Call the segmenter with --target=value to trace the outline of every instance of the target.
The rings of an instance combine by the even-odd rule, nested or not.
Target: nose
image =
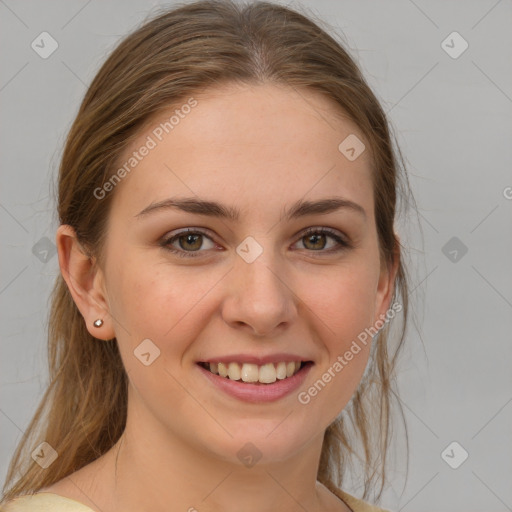
[[[226,296],[222,306],[222,315],[225,322],[235,329],[243,329],[254,336],[264,337],[271,337],[278,334],[293,322],[297,315],[296,299],[293,291],[293,286],[288,275],[285,271],[283,262],[278,262],[272,255],[270,250],[265,250],[253,263],[248,263],[242,258],[237,256],[234,267],[227,277],[229,281],[226,288]]]

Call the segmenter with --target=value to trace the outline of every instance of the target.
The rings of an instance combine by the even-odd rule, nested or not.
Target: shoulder
[[[340,489],[336,489],[332,491],[339,498],[354,512],[391,512],[386,509],[381,508],[364,501],[353,496]]]
[[[0,512],[93,512],[93,510],[85,505],[74,500],[49,492],[39,492],[39,493],[23,495],[15,498],[0,506]]]

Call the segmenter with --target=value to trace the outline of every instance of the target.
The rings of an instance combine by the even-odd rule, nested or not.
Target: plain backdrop
[[[406,159],[411,183],[418,204],[423,235],[405,218],[399,231],[410,250],[413,281],[410,296],[421,322],[420,329],[411,329],[400,371],[400,394],[407,421],[411,459],[406,482],[403,448],[396,449],[396,467],[380,504],[388,509],[407,512],[512,511],[512,373],[510,369],[512,358],[512,250],[512,4],[511,0],[433,1],[305,0],[289,4],[302,7],[326,21],[357,61],[387,113]],[[46,332],[49,293],[59,268],[54,246],[56,219],[51,192],[64,140],[88,84],[116,42],[150,14],[153,7],[173,4],[161,2],[128,1],[0,0],[0,57],[1,161],[0,216],[1,228],[0,309],[1,313],[0,478],[4,480],[8,463],[47,385]],[[56,43],[57,49],[44,59],[31,43],[47,37],[46,52]],[[345,490],[360,495],[360,485],[356,480]]]

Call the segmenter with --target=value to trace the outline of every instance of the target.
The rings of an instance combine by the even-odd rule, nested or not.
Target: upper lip
[[[260,366],[268,363],[291,362],[304,362],[311,361],[311,359],[300,356],[301,355],[286,353],[278,353],[274,354],[270,354],[265,356],[258,356],[247,354],[232,354],[223,356],[208,358],[197,362],[212,363],[220,363],[229,364],[230,362],[245,363],[251,363]]]

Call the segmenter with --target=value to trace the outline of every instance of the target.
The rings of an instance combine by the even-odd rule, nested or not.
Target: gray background
[[[512,228],[512,148],[512,4],[510,0],[453,1],[397,0],[382,2],[363,0],[303,0],[300,4],[326,21],[347,43],[388,114],[407,161],[412,186],[419,208],[425,245],[407,219],[398,230],[411,249],[412,299],[421,327],[410,331],[400,373],[400,394],[407,420],[411,447],[409,475],[405,482],[405,466],[398,462],[380,506],[399,511],[512,511],[512,386],[511,357],[512,295],[511,280]],[[2,184],[0,189],[1,251],[0,288],[1,331],[0,476],[3,482],[9,460],[47,385],[45,336],[49,293],[58,270],[57,257],[44,237],[54,241],[56,225],[51,189],[65,137],[88,84],[115,43],[161,2],[125,1],[28,1],[0,0],[1,77],[0,82]],[[30,45],[45,30],[59,43],[56,52],[43,60]],[[456,30],[470,46],[455,59],[443,49],[442,42]],[[449,466],[461,461],[462,448],[470,455],[456,470]],[[452,52],[462,49],[460,40],[448,40]],[[460,445],[446,455],[441,453],[455,440]],[[361,487],[355,482],[344,490],[358,494]],[[399,462],[404,450],[397,448],[396,458]]]

